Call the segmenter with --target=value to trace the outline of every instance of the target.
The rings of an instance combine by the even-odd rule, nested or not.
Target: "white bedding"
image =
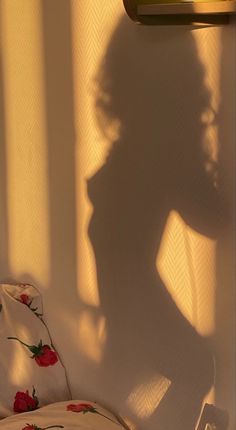
[[[4,419],[0,420],[0,430],[40,430],[63,428],[66,430],[71,430],[75,429],[80,430],[123,430],[128,428],[117,418],[109,411],[97,404],[86,400],[75,400],[71,401],[58,402],[33,411],[13,415]]]
[[[68,387],[65,368],[62,364],[58,353],[53,345],[49,332],[43,319],[43,309],[41,295],[35,287],[25,284],[0,284],[0,393],[0,418],[4,418],[11,415],[15,412],[23,412],[31,410],[50,404],[71,399],[70,391]],[[19,397],[23,397],[27,400],[22,409]]]

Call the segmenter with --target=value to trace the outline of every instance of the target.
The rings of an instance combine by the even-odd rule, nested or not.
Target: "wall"
[[[170,380],[162,375],[158,366],[158,328],[164,320],[163,310],[155,299],[163,297],[150,288],[151,273],[146,277],[150,257],[154,258],[163,282],[185,317],[207,341],[214,354],[216,362],[216,381],[206,400],[228,410],[230,414],[230,430],[234,430],[234,383],[235,293],[234,232],[235,56],[235,23],[222,27],[137,27],[125,16],[121,0],[79,1],[57,0],[44,3],[38,0],[13,1],[1,0],[1,147],[0,172],[1,188],[0,267],[2,280],[32,282],[43,292],[47,321],[67,369],[74,397],[96,399],[120,411],[141,428],[151,429],[161,420],[154,411],[170,388]],[[214,195],[208,189],[199,164],[200,160],[213,176],[218,159],[217,171],[220,193],[225,202],[222,214]],[[92,213],[98,214],[106,194],[112,198],[117,193],[107,219],[88,235],[88,228]],[[118,237],[113,238],[116,246],[105,251],[104,237],[114,232],[114,224],[118,231],[120,225],[127,229],[127,239],[122,242]],[[162,243],[152,251],[138,248],[146,230]],[[116,186],[101,185],[96,174],[104,164],[114,167],[107,177]],[[117,155],[106,158],[112,143],[118,136],[123,144]],[[157,202],[159,207],[158,215],[165,209],[164,214],[155,227],[147,214],[155,213]],[[174,342],[175,332],[166,326],[166,332]],[[138,336],[133,338],[132,324],[136,325]],[[183,369],[173,371],[177,381]],[[88,182],[92,190],[89,200],[87,186]],[[170,362],[171,348],[165,361]],[[199,157],[204,147],[205,158]],[[147,190],[139,194],[144,184]],[[145,312],[149,306],[151,318]],[[181,421],[175,428],[183,428]],[[184,402],[184,394],[178,406]],[[178,416],[175,407],[171,411]]]

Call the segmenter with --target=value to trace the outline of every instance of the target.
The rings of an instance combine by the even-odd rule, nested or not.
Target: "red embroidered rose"
[[[89,412],[97,414],[104,418],[105,418],[112,422],[116,424],[118,424],[118,422],[114,421],[110,418],[104,415],[95,408],[94,407],[93,405],[85,403],[82,403],[78,404],[71,404],[67,405],[67,411],[70,411],[78,413],[83,412],[81,413],[85,414]]]
[[[71,404],[67,405],[67,409],[68,411],[77,412],[84,412],[82,413],[91,412],[95,413],[97,412],[96,409],[90,404],[82,403],[80,404]]]
[[[33,307],[31,306],[33,301],[27,294],[23,293],[20,296],[19,301],[27,306],[31,311],[35,313],[36,316],[40,318],[43,323],[44,323],[42,319],[43,314],[38,312],[38,308],[37,307]]]
[[[23,304],[28,305],[30,300],[28,295],[26,294],[21,294],[20,296],[20,300]]]
[[[58,359],[56,352],[51,349],[50,346],[46,345],[42,345],[41,350],[40,352],[36,354],[34,358],[38,365],[42,367],[46,367],[54,364],[57,363]]]
[[[17,392],[15,396],[15,399],[13,407],[14,411],[14,412],[18,413],[30,411],[37,409],[39,403],[37,398],[35,395],[35,389],[33,389],[33,392],[31,397],[27,389],[26,392]]]
[[[29,345],[23,342],[22,341],[15,337],[8,337],[9,340],[16,340],[29,349],[33,354],[32,359],[35,359],[36,363],[41,367],[47,367],[56,364],[58,361],[58,357],[56,352],[48,345],[43,345],[41,339],[38,345]]]
[[[21,430],[40,430],[40,428],[36,427],[38,426],[32,425],[30,425],[26,424],[28,425]]]

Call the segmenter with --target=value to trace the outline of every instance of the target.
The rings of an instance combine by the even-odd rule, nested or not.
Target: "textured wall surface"
[[[223,27],[138,27],[125,17],[121,0],[53,0],[49,1],[31,0],[1,0],[0,126],[0,217],[0,275],[2,281],[22,281],[35,283],[43,293],[47,320],[56,344],[66,366],[74,397],[101,401],[121,412],[142,429],[153,429],[160,420],[157,407],[171,389],[171,377],[161,373],[158,363],[158,316],[162,315],[161,307],[155,301],[159,295],[150,286],[149,259],[159,272],[158,291],[161,281],[186,319],[207,342],[215,357],[215,383],[206,399],[230,412],[230,430],[234,430],[235,302],[234,184],[235,156],[235,22]],[[203,177],[203,170],[216,182],[225,203],[222,211],[218,206]],[[145,235],[145,242],[157,237],[154,249],[138,249]],[[88,237],[90,221],[93,212],[100,220]],[[112,236],[120,227],[124,240]],[[122,142],[117,150],[112,151],[115,140]],[[98,179],[104,165],[106,180]],[[157,213],[156,226],[148,214]],[[107,209],[106,192],[113,204]],[[115,247],[107,248],[111,236]],[[176,334],[167,327],[167,333],[174,338]],[[177,367],[173,372],[177,381],[179,376]],[[87,186],[88,182],[91,188],[89,200]],[[184,393],[177,406],[184,402]],[[176,430],[184,427],[177,423]],[[151,316],[147,318],[149,304]]]

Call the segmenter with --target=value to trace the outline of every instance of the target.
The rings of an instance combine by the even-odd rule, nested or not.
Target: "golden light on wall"
[[[78,321],[78,344],[79,348],[84,356],[94,362],[98,364],[102,361],[103,347],[106,341],[106,322],[104,317],[100,316],[95,318],[93,313],[88,311],[81,311]]]
[[[161,247],[157,261],[157,266],[165,282],[168,289],[174,298],[178,306],[185,316],[196,328],[200,334],[209,336],[214,333],[215,325],[215,303],[216,275],[215,258],[216,242],[206,238],[190,229],[178,215],[176,212],[172,212],[167,223]],[[220,99],[220,86],[219,82],[220,76],[220,37],[221,31],[219,27],[214,27],[210,29],[192,30],[192,34],[196,43],[199,59],[204,67],[205,75],[205,85],[210,91],[211,97],[209,110],[203,113],[201,120],[205,127],[204,140],[202,143],[203,148],[211,162],[204,167],[211,174],[211,166],[218,161],[219,143],[217,122],[215,118],[219,109]],[[214,50],[210,49],[205,39],[211,36],[215,43]]]
[[[72,8],[73,56],[74,78],[75,86],[74,90],[75,116],[74,120],[75,124],[77,140],[76,145],[76,179],[77,193],[76,197],[77,207],[77,218],[78,222],[77,229],[78,279],[77,282],[79,295],[84,303],[97,307],[99,303],[95,265],[92,248],[87,236],[87,229],[92,209],[87,197],[87,186],[86,181],[103,163],[107,154],[108,142],[101,135],[96,123],[94,101],[94,81],[98,66],[104,53],[114,28],[123,10],[119,1],[108,2],[104,0],[97,2],[90,0],[83,2],[79,2],[75,0],[71,2]]]
[[[12,275],[17,278],[23,274],[31,273],[46,286],[48,281],[50,264],[49,251],[47,173],[47,158],[45,128],[45,116],[43,75],[42,66],[42,40],[41,29],[40,0],[26,0],[22,3],[17,0],[8,1],[2,0],[1,5],[1,13],[3,57],[3,83],[5,98],[5,126],[7,170],[7,198],[9,230],[9,264]]]
[[[185,316],[201,335],[209,335],[213,334],[215,325],[214,316],[215,276],[215,242],[207,239],[188,228],[184,222],[177,213],[173,211],[170,215],[166,226],[160,251],[157,260],[157,266],[167,288],[177,304],[179,308]]]
[[[149,418],[154,412],[158,406],[160,402],[166,393],[171,383],[168,379],[160,375],[155,375],[150,380],[145,382],[134,388],[132,392],[129,396],[127,402],[132,412],[137,416],[144,419]]]
[[[157,267],[166,287],[172,296],[178,307],[183,314],[202,336],[210,336],[214,335],[215,329],[215,313],[216,277],[215,257],[216,249],[216,242],[202,236],[189,228],[174,210],[170,215],[166,225],[160,250],[157,259]],[[205,398],[205,402],[214,403],[215,395],[215,389],[214,385]]]
[[[221,38],[221,28],[216,26],[208,29],[207,32],[192,31],[192,33],[195,40],[199,58],[205,68],[205,86],[210,89],[211,97],[211,105],[208,111],[203,113],[202,118],[202,122],[205,126],[205,138],[203,144],[203,148],[212,162],[205,166],[209,173],[211,173],[212,165],[218,161],[219,149],[219,134],[217,117],[221,101],[220,86],[221,55],[222,48],[220,40]],[[209,45],[206,41],[206,37],[212,37],[214,44],[209,49]],[[217,178],[215,178],[216,182]]]
[[[48,172],[48,157],[46,120],[45,93],[45,73],[47,68],[42,40],[46,43],[41,14],[42,0],[1,0],[1,7],[4,91],[5,95],[7,185],[9,228],[9,259],[11,275],[18,279],[23,273],[29,273],[46,288],[50,286],[50,251],[57,236],[50,238],[50,228],[54,221],[49,205],[49,187],[52,198],[54,190],[50,185],[50,176]],[[93,208],[87,196],[87,179],[94,175],[104,162],[110,145],[119,130],[119,124],[111,124],[109,139],[103,136],[96,123],[94,101],[94,80],[101,61],[123,10],[122,2],[118,0],[85,0],[68,0],[72,23],[72,55],[71,62],[73,70],[73,96],[74,117],[71,121],[75,127],[76,140],[72,147],[71,158],[75,157],[75,193],[69,201],[76,201],[76,215],[73,207],[68,210],[77,225],[69,227],[66,219],[61,221],[61,231],[65,225],[72,237],[76,230],[76,257],[72,247],[68,246],[67,260],[76,259],[75,266],[60,267],[60,274],[68,274],[68,270],[76,271],[76,288],[65,282],[51,289],[53,301],[58,290],[60,299],[66,296],[65,307],[59,321],[64,331],[58,335],[57,316],[57,307],[49,314],[62,346],[67,345],[63,352],[71,367],[71,382],[77,369],[76,354],[88,366],[101,367],[108,334],[105,318],[99,308],[100,304],[94,254],[88,236],[88,227]],[[216,270],[215,263],[216,243],[190,229],[176,212],[171,212],[166,226],[156,264],[166,287],[185,316],[202,336],[212,336],[215,331],[215,320]],[[194,29],[192,33],[198,49],[198,55],[204,69],[206,82],[212,96],[209,112],[204,112],[201,119],[205,127],[204,148],[213,161],[217,161],[219,149],[219,132],[214,115],[218,113],[220,102],[220,43],[221,31],[218,26],[208,29]],[[151,416],[170,386],[170,381],[160,375],[152,374],[150,378],[132,387],[125,397],[129,410],[135,416],[145,420]],[[56,208],[67,210],[63,201]],[[60,249],[62,262],[65,254],[62,244]],[[150,43],[154,43],[154,33],[150,32]],[[57,270],[57,255],[54,259],[54,269]],[[16,380],[17,374],[12,373],[12,381]],[[141,36],[137,43],[144,43]],[[58,300],[57,306],[65,306]],[[213,392],[208,399],[213,400]],[[69,353],[72,347],[74,355]],[[83,374],[83,365],[79,371]],[[205,165],[206,170],[212,166]]]

